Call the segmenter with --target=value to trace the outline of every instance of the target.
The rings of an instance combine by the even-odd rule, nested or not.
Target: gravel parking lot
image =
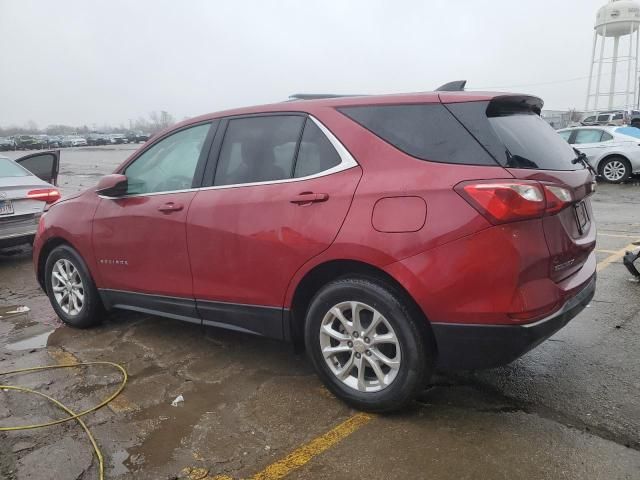
[[[246,335],[132,313],[114,313],[101,327],[85,331],[66,328],[58,320],[34,278],[29,247],[0,252],[0,372],[32,366],[97,360],[121,363],[131,375],[124,393],[108,406],[85,418],[105,457],[107,478],[165,479],[294,478],[304,479],[409,478],[463,479],[467,478],[640,479],[640,284],[631,281],[621,262],[622,254],[640,240],[640,185],[623,185],[601,185],[593,201],[598,226],[598,290],[590,307],[544,344],[507,367],[485,371],[441,372],[411,408],[399,414],[375,416],[355,412],[336,399],[322,386],[305,357],[283,344]],[[0,434],[0,478],[97,479],[96,460],[83,430],[73,422],[47,428]],[[96,404],[118,386],[119,375],[105,366],[1,377],[0,383],[26,386],[48,393],[77,412]],[[91,185],[125,159],[137,145],[67,149],[62,152],[60,186],[66,196]],[[0,390],[0,425],[39,423],[60,416],[60,412],[40,399],[17,392]],[[173,408],[171,401],[181,394],[185,401]],[[29,313],[13,313],[19,305],[29,307]],[[16,158],[24,152],[7,152]]]

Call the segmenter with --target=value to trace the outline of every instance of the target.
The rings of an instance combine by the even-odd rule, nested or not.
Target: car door
[[[232,118],[224,121],[216,138],[205,176],[206,187],[199,191],[193,201],[187,218],[187,239],[194,281],[193,286],[198,310],[205,324],[219,325],[277,338],[283,337],[283,305],[286,289],[295,272],[308,260],[328,248],[336,236],[349,208],[362,170],[337,139],[318,121],[304,115],[284,114]]]
[[[196,321],[197,316],[192,297],[192,281],[187,250],[185,223],[189,207],[196,193],[195,187],[199,185],[203,165],[216,123],[207,122],[193,126],[189,126],[161,138],[117,172],[127,176],[127,194],[119,198],[101,198],[93,220],[93,245],[103,294],[111,304],[151,312],[159,310],[181,319]]]
[[[20,157],[14,161],[29,171],[42,180],[55,186],[57,182],[59,172],[60,150],[41,152]]]
[[[606,132],[600,129],[594,128],[585,128],[583,129],[577,129],[574,136],[571,140],[573,146],[586,155],[590,163],[591,163],[600,156],[604,149],[606,149],[609,145],[606,139],[613,138]],[[602,142],[603,135],[605,135],[605,142]]]

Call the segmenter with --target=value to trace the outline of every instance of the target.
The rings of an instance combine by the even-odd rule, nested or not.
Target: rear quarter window
[[[518,114],[488,117],[488,121],[505,148],[505,154],[507,158],[506,166],[517,168],[525,168],[549,170],[574,170],[578,168],[571,161],[576,157],[576,153],[570,145],[564,140],[543,120],[536,113],[520,113]]]
[[[413,105],[392,105],[345,107],[337,109],[342,113],[394,147],[409,155],[422,160],[445,163],[496,166],[497,163],[442,104],[415,104]]]
[[[18,165],[11,160],[7,158],[0,158],[0,178],[5,177],[19,177],[28,176],[31,174],[29,172]]]

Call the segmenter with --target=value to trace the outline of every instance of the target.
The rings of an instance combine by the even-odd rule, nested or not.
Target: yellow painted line
[[[81,363],[77,357],[71,353],[61,348],[53,348],[48,351],[49,356],[59,365],[68,365]],[[137,405],[127,399],[124,394],[121,394],[111,401],[107,406],[110,409],[115,413],[121,413],[131,411],[138,409]]]
[[[596,249],[596,252],[603,253],[605,253],[614,254],[618,252],[615,250],[600,249]]]
[[[638,247],[634,244],[630,244],[625,247],[621,249],[610,255],[600,262],[597,265],[596,271],[599,272],[607,268],[610,264],[619,260],[624,256],[626,251],[630,251]]]
[[[298,448],[282,459],[270,465],[260,472],[251,477],[252,480],[277,480],[286,476],[295,470],[305,465],[312,459],[341,441],[363,426],[370,422],[376,416],[369,414],[361,413],[357,413],[324,434],[312,440],[306,444]]]

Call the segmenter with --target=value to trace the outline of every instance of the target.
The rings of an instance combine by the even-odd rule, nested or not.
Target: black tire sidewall
[[[45,282],[46,292],[49,297],[51,304],[59,318],[67,325],[77,328],[88,328],[100,323],[102,315],[104,311],[102,303],[92,278],[85,263],[79,254],[72,247],[65,245],[54,248],[47,258],[45,265]],[[53,294],[51,286],[52,269],[56,262],[61,259],[67,259],[75,266],[79,273],[84,287],[84,303],[83,308],[79,314],[75,316],[70,316],[61,309]]]
[[[335,281],[322,288],[311,301],[307,314],[305,325],[305,338],[306,350],[319,376],[331,392],[351,405],[359,409],[376,412],[396,410],[410,402],[424,385],[425,378],[431,374],[433,367],[433,355],[420,329],[397,293],[384,284],[364,278],[349,278]],[[382,314],[392,326],[399,340],[402,360],[400,370],[391,385],[378,392],[363,393],[349,387],[337,379],[326,363],[321,352],[319,340],[321,323],[329,309],[343,301],[360,301],[374,308]]]
[[[600,174],[602,178],[606,183],[610,183],[615,184],[622,183],[629,179],[631,175],[631,167],[630,163],[626,158],[619,156],[611,156],[601,163],[600,170]],[[604,176],[604,169],[607,164],[613,161],[618,161],[622,162],[625,166],[626,171],[624,176],[619,180],[615,181],[609,180]]]

